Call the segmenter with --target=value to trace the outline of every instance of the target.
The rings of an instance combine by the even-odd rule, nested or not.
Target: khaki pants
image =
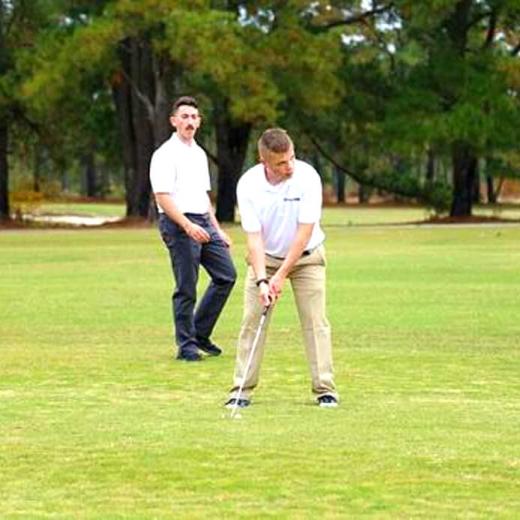
[[[333,376],[330,325],[325,314],[325,268],[326,264],[324,248],[320,246],[306,256],[302,256],[293,267],[288,276],[291,283],[302,329],[306,352],[311,375],[312,392],[318,396],[331,395],[337,398]],[[239,336],[233,388],[230,397],[235,398],[243,377],[246,365],[258,327],[262,311],[258,298],[258,290],[253,269],[249,265],[245,286],[244,314]],[[241,397],[249,399],[251,393],[258,383],[261,363],[264,355],[266,335],[272,310],[270,310],[258,342]],[[273,275],[284,260],[266,255],[267,276]]]

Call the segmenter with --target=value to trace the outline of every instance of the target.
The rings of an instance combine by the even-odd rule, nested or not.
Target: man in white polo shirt
[[[257,386],[271,309],[267,315],[266,324],[261,334],[240,397],[238,391],[243,380],[245,368],[264,308],[273,306],[281,296],[286,279],[290,279],[301,324],[311,375],[312,390],[320,407],[336,407],[338,402],[333,376],[330,326],[325,314],[325,271],[324,234],[319,223],[321,214],[322,190],[320,177],[312,166],[295,158],[292,140],[283,129],[275,128],[264,132],[257,143],[261,162],[246,172],[239,180],[237,194],[242,226],[247,234],[248,268],[245,285],[245,309],[239,338],[233,386],[226,406],[248,407],[253,389]]]
[[[188,361],[198,361],[202,359],[199,349],[212,357],[222,352],[209,338],[236,280],[236,272],[229,252],[230,240],[215,218],[207,192],[211,190],[208,164],[206,154],[195,141],[195,134],[200,125],[200,117],[196,100],[190,97],[181,97],[174,103],[170,121],[176,132],[153,153],[150,168],[150,178],[159,213],[159,229],[163,240],[169,252],[176,286],[172,298],[172,302],[176,341],[178,348],[177,358]],[[211,280],[196,309],[196,290],[199,272],[199,265],[203,266],[210,276]]]

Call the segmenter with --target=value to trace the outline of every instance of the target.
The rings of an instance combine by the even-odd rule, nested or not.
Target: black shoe
[[[320,407],[325,408],[333,408],[338,406],[338,401],[334,396],[330,395],[324,395],[317,398],[317,403]]]
[[[250,400],[242,398],[238,400],[238,408],[245,408],[249,406],[250,404]],[[237,402],[237,398],[231,398],[226,402],[224,406],[229,409],[234,408]]]
[[[182,360],[191,362],[196,361],[200,361],[204,358],[198,353],[190,350],[191,351],[181,351],[180,350],[175,359]]]
[[[198,343],[198,349],[206,353],[207,355],[215,357],[221,355],[222,351],[219,347],[209,341],[203,341],[199,340]]]

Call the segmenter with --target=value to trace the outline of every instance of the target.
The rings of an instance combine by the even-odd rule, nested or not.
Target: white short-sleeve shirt
[[[325,237],[319,223],[321,215],[322,197],[322,190],[321,179],[313,167],[302,161],[296,159],[293,175],[288,179],[276,185],[272,185],[267,181],[263,164],[258,164],[244,173],[237,184],[237,197],[242,227],[247,232],[261,232],[264,243],[265,252],[270,255],[280,257],[286,256],[295,238],[298,224],[315,224],[309,241],[305,249],[313,249],[322,243]]]
[[[170,139],[165,142],[153,153],[150,165],[150,179],[153,193],[169,193],[178,209],[183,213],[190,213],[203,214],[208,212],[209,204],[209,198],[207,192],[211,190],[209,171],[207,157],[203,149],[194,141],[190,146],[181,141],[175,132]],[[162,214],[163,210],[159,205],[158,209]]]

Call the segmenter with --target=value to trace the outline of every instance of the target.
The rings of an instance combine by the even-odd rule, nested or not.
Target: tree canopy
[[[520,70],[519,7],[517,0],[437,0],[429,2],[360,0],[306,2],[175,0],[39,0],[32,2],[0,0],[0,207],[2,218],[9,218],[8,134],[21,124],[57,164],[65,165],[81,159],[87,164],[100,157],[112,168],[121,168],[128,216],[148,216],[153,212],[148,175],[149,160],[154,149],[170,135],[168,116],[172,99],[187,92],[202,98],[206,125],[201,138],[217,170],[217,216],[222,220],[234,220],[236,183],[243,170],[252,137],[265,126],[286,125],[300,147],[326,158],[336,170],[364,185],[420,201],[440,210],[448,208],[453,216],[470,215],[479,168],[485,166],[487,175],[517,175]]]

